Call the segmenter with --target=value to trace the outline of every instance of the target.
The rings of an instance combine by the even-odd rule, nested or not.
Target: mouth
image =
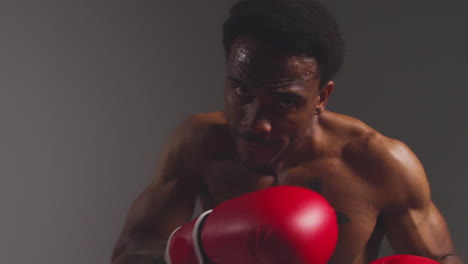
[[[274,152],[275,147],[274,146],[272,142],[262,142],[253,140],[249,140],[244,138],[240,138],[239,141],[241,147],[249,152],[259,154],[265,155]]]

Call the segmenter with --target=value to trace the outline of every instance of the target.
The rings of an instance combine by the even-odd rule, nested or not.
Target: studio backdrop
[[[152,179],[161,150],[170,134],[184,118],[194,113],[217,111],[223,108],[224,57],[221,42],[221,26],[232,0],[85,1],[18,1],[0,2],[0,176],[0,203],[2,211],[0,219],[0,263],[20,264],[27,263],[62,264],[107,263],[131,202]],[[468,208],[467,203],[468,171],[465,166],[468,162],[467,49],[468,2],[463,0],[431,1],[354,1],[326,0],[327,4],[339,21],[348,49],[343,68],[336,81],[336,88],[330,99],[328,109],[359,118],[385,135],[401,140],[411,147],[425,166],[431,185],[433,199],[446,218],[459,252],[468,260]],[[386,243],[381,252],[381,256],[392,254]]]

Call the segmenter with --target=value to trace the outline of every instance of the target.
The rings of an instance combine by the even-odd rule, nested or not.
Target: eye
[[[240,85],[235,85],[235,88],[234,89],[237,95],[242,97],[247,96],[249,96],[249,90],[244,87]]]
[[[284,96],[279,99],[279,104],[282,108],[289,109],[295,107],[297,103],[297,99],[291,96]]]

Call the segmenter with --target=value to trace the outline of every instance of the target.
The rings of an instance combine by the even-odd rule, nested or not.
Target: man
[[[357,119],[324,110],[334,87],[333,80],[343,61],[344,46],[335,20],[322,5],[312,0],[245,0],[234,5],[223,27],[223,38],[227,61],[227,70],[225,88],[225,109],[221,112],[194,115],[186,120],[173,135],[164,152],[156,178],[138,197],[130,209],[126,223],[114,250],[112,263],[163,263],[153,261],[163,255],[166,242],[172,231],[190,221],[198,197],[204,210],[212,209],[225,201],[253,191],[279,185],[292,185],[305,187],[321,193],[337,212],[339,227],[338,243],[331,259],[330,264],[364,264],[376,259],[383,236],[387,236],[396,254],[408,254],[428,257],[445,264],[458,264],[462,262],[455,252],[445,220],[431,200],[429,185],[422,165],[412,151],[402,142],[384,136]]]

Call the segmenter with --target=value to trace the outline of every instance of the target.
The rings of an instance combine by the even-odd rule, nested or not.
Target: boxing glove
[[[323,264],[327,263],[335,248],[338,236],[338,227],[335,211],[325,199],[319,194],[306,188],[290,186],[278,186],[246,194],[222,203],[211,212],[207,212],[191,222],[175,231],[168,242],[166,253],[166,262],[173,264],[187,263],[191,264],[212,263],[222,264],[255,263],[300,263]]]
[[[165,255],[164,259],[167,264],[198,264],[207,263],[206,259],[201,251],[199,241],[199,233],[201,229],[200,227],[202,224],[205,218],[213,210],[210,210],[203,213],[197,218],[182,226],[173,231],[168,240],[166,248]]]

